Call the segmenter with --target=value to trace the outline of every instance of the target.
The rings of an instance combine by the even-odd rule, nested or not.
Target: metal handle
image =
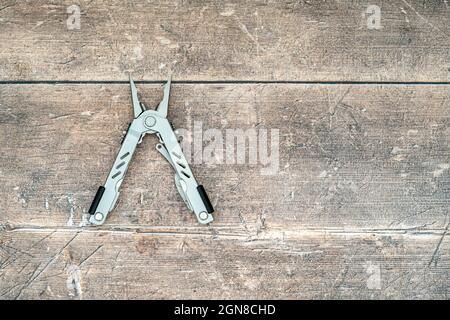
[[[124,178],[137,146],[141,138],[141,133],[132,127],[136,127],[136,119],[130,126],[125,136],[118,154],[111,169],[105,184],[104,187],[100,187],[96,195],[89,211],[91,215],[89,221],[93,224],[99,225],[103,223],[109,213],[114,207],[117,201],[119,194],[119,190]]]
[[[192,172],[179,144],[178,140],[170,124],[167,119],[158,119],[158,134],[165,149],[162,153],[170,163],[171,163],[177,174],[176,179],[177,188],[187,205],[195,214],[199,223],[206,224],[213,221],[213,217],[211,214],[214,210],[212,205],[203,187],[199,186]]]

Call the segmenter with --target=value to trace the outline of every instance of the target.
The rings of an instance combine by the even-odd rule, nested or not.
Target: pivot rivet
[[[96,213],[94,217],[96,219],[94,220],[101,221],[103,220],[103,214],[99,212],[97,213]]]
[[[156,120],[153,116],[149,116],[147,117],[146,117],[144,122],[145,126],[149,128],[154,126],[156,124]]]

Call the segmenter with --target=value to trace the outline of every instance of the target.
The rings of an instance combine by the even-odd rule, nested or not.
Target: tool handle
[[[91,215],[89,221],[94,224],[99,225],[103,224],[110,211],[112,211],[118,199],[120,187],[122,183],[137,146],[141,138],[141,133],[133,128],[135,121],[129,127],[125,136],[122,142],[122,144],[107,178],[105,185],[99,188],[89,210]]]
[[[95,214],[97,208],[100,201],[105,190],[105,188],[104,186],[100,186],[89,209],[88,212],[88,213],[92,215]]]
[[[201,224],[206,224],[213,221],[213,217],[211,214],[214,210],[212,205],[203,187],[198,184],[184,155],[177,138],[169,122],[165,118],[163,121],[159,121],[159,134],[167,151],[167,155],[178,176],[178,180],[182,193],[183,200],[188,203],[188,207],[192,210]]]
[[[214,209],[204,188],[203,185],[198,185],[197,187],[197,191],[198,191],[203,202],[208,213],[213,213],[214,211]]]

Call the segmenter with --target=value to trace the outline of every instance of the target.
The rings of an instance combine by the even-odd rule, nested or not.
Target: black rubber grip
[[[203,202],[208,213],[213,213],[214,211],[214,209],[203,186],[201,185],[200,184],[197,188],[198,191]]]
[[[97,208],[100,201],[105,190],[106,189],[102,186],[100,186],[98,190],[90,207],[88,212],[92,215],[95,214]]]

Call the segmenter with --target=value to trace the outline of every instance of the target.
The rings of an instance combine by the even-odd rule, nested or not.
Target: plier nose
[[[132,81],[131,73],[129,77],[130,84],[132,101],[134,116],[135,119],[139,117],[145,110],[144,106],[139,101],[138,92],[137,94],[137,89],[133,80]]]
[[[138,118],[146,109],[144,105],[139,101],[139,98],[135,84],[130,74],[129,78],[131,91],[133,110],[134,114],[134,118]],[[167,119],[169,100],[170,94],[171,80],[171,76],[170,74],[168,80],[164,86],[164,93],[163,98],[156,109],[160,116]]]

